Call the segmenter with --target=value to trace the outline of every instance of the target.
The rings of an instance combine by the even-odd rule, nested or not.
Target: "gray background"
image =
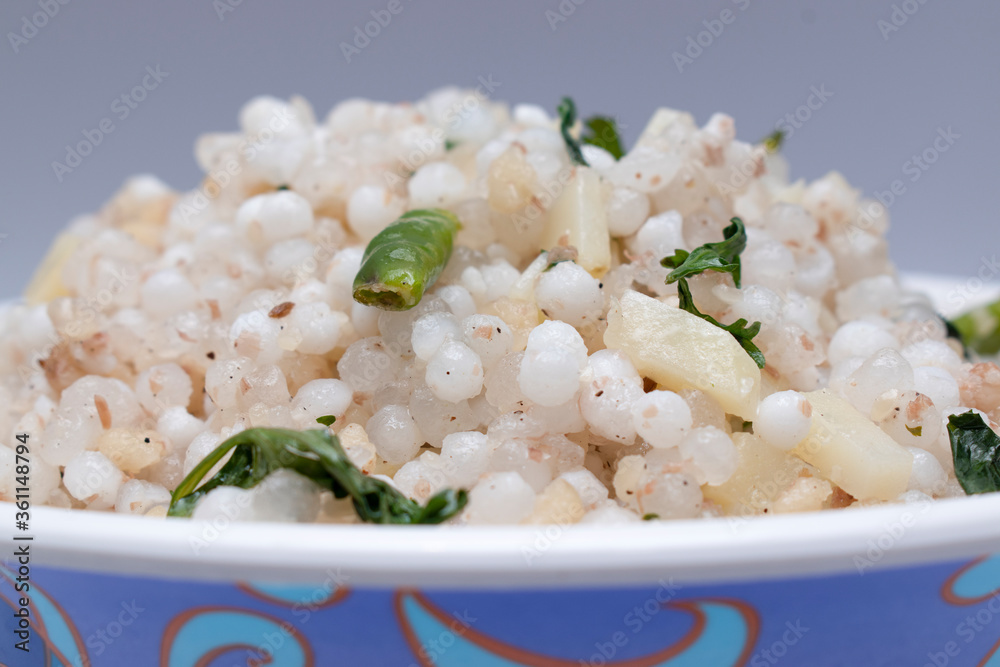
[[[0,8],[3,159],[0,168],[0,276],[2,296],[20,292],[53,236],[72,216],[98,208],[131,173],[153,172],[178,189],[188,189],[200,180],[191,147],[199,132],[235,129],[238,107],[255,94],[306,95],[322,118],[336,101],[353,96],[407,101],[443,84],[475,85],[480,75],[500,82],[495,98],[554,106],[562,94],[573,94],[584,113],[604,112],[618,115],[631,142],[656,106],[672,106],[692,111],[701,123],[719,109],[735,117],[740,137],[754,141],[773,129],[777,120],[806,102],[813,85],[833,94],[785,144],[794,177],[815,178],[834,168],[867,193],[886,190],[899,178],[907,191],[892,206],[892,255],[901,268],[971,276],[998,246],[996,160],[1000,152],[1000,90],[998,86],[1000,3],[983,0],[851,0],[842,2],[754,0],[626,2],[562,0],[567,19],[551,25],[546,11],[559,12],[560,0],[472,1],[401,0],[403,10],[348,64],[340,48],[390,0],[331,3],[305,0],[243,0],[221,16],[212,2],[127,2],[71,0],[15,54],[8,33],[22,30],[22,18],[40,12],[38,0],[5,0]],[[116,129],[60,183],[51,165],[105,117],[113,118]],[[114,99],[140,82],[147,66],[158,66],[170,75],[122,122],[110,111]],[[725,9],[733,11],[732,22],[680,73],[672,58]],[[931,147],[939,127],[961,136],[915,183],[903,169],[910,157]],[[884,36],[878,21],[891,22],[895,4],[900,28]]]

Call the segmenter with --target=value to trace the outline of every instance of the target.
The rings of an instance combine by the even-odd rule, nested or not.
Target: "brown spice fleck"
[[[834,486],[832,495],[829,500],[829,508],[834,509],[847,507],[855,502],[855,498],[839,487],[838,486]]]
[[[269,313],[269,317],[274,318],[282,318],[286,316],[291,312],[295,305],[293,302],[286,301],[274,306]]]
[[[112,417],[109,406],[106,399],[100,395],[94,395],[94,403],[103,428],[107,429],[111,428],[112,422]]]
[[[654,391],[657,386],[657,382],[647,377],[643,377],[643,389],[644,393],[648,393]]]

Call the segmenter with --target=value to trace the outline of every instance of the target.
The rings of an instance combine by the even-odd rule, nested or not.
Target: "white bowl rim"
[[[33,562],[54,567],[172,579],[228,581],[247,580],[298,583],[318,582],[334,577],[353,587],[430,587],[462,589],[596,587],[650,583],[668,579],[682,583],[715,583],[851,573],[865,574],[886,568],[969,559],[1000,550],[1000,493],[973,497],[797,514],[614,525],[464,526],[449,527],[235,523],[214,526],[208,522],[178,519],[156,520],[142,517],[43,507],[31,511]],[[6,525],[13,526],[15,507],[0,502],[0,513]]]
[[[715,583],[855,573],[863,575],[882,569],[969,559],[1000,551],[1000,497],[1000,493],[973,497],[777,516],[708,519],[616,525],[482,526],[396,526],[235,523],[219,527],[193,520],[157,520],[118,514],[39,507],[31,509],[32,563],[82,571],[189,580],[230,581],[244,580],[310,583],[337,578],[348,586],[480,589],[594,587],[648,584],[668,579],[680,583]],[[911,273],[902,276],[907,287],[927,292],[943,314],[952,316],[957,305],[948,297],[963,278]],[[982,289],[964,304],[965,308],[996,298],[998,289]],[[0,525],[14,526],[15,506],[0,501]]]

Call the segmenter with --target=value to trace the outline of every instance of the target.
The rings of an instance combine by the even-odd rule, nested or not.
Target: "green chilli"
[[[353,283],[353,297],[357,302],[385,310],[398,311],[407,310],[417,305],[426,290],[432,286],[446,265],[451,255],[455,236],[461,225],[454,213],[441,209],[411,210],[376,235],[367,246],[360,269]]]

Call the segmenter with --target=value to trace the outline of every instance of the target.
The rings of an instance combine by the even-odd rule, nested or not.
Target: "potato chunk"
[[[580,497],[575,488],[563,479],[557,478],[547,486],[537,498],[533,512],[521,523],[536,524],[568,524],[578,522],[585,513]]]
[[[71,293],[64,284],[61,277],[63,266],[79,245],[80,238],[65,232],[58,235],[51,245],[46,255],[36,271],[24,294],[25,301],[30,305],[35,305],[49,302],[58,297],[67,296]]]
[[[543,248],[549,249],[557,245],[570,245],[575,247],[579,253],[576,262],[595,277],[600,277],[610,268],[611,258],[604,192],[600,177],[595,171],[585,167],[576,167],[574,173],[558,196],[550,209],[541,240]]]
[[[738,451],[739,465],[736,471],[725,483],[716,486],[706,485],[702,488],[705,497],[721,506],[728,514],[744,516],[769,512],[779,497],[796,483],[802,474],[811,474],[811,468],[800,459],[767,444],[760,436],[749,433],[733,433],[732,439]]]
[[[912,455],[854,407],[830,391],[824,390],[805,393],[813,408],[813,420],[810,434],[792,452],[801,458],[816,467],[823,476],[859,500],[893,500],[907,490],[912,464]]]
[[[688,388],[699,389],[714,398],[727,412],[749,420],[754,420],[759,399],[761,378],[760,370],[731,334],[685,311],[628,289],[618,303],[613,303],[608,315],[608,326],[603,340],[609,348],[620,349],[628,355],[639,372],[666,388],[677,391]]]

